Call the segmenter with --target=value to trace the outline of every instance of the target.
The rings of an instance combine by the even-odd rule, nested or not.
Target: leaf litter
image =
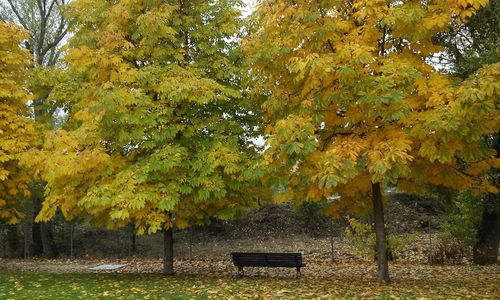
[[[245,276],[239,279],[237,271],[229,259],[215,259],[175,260],[176,276],[168,277],[161,275],[162,261],[158,259],[136,259],[106,260],[106,263],[128,264],[125,268],[112,272],[108,271],[90,272],[88,266],[104,262],[100,260],[78,260],[74,261],[48,260],[0,260],[0,299],[48,299],[86,298],[105,299],[160,299],[164,298],[181,299],[431,299],[467,298],[472,299],[500,299],[500,291],[498,287],[500,280],[500,266],[473,266],[469,265],[441,266],[400,262],[391,264],[392,282],[388,284],[380,284],[375,281],[376,268],[374,262],[357,259],[336,261],[314,258],[308,258],[300,278],[295,278],[295,270],[283,268],[245,268]]]

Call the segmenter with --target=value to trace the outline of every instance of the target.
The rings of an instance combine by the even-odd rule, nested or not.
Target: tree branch
[[[60,27],[58,28],[58,32],[55,37],[54,40],[46,45],[41,53],[41,56],[44,57],[49,50],[57,46],[66,35],[68,31],[68,27],[64,28],[66,24],[64,20],[61,20]]]
[[[46,17],[50,17],[50,16],[54,7],[57,2],[58,1],[53,0],[55,1],[52,1],[49,7],[48,11],[46,15],[48,16]]]
[[[41,54],[43,49],[43,45],[45,40],[47,21],[47,17],[45,13],[44,2],[43,4],[41,0],[37,0],[38,7],[40,16],[40,31],[37,43],[35,50],[36,60],[39,65],[43,64],[43,57]]]
[[[324,27],[324,20],[326,15],[324,11],[324,10],[320,4],[319,7],[319,11],[323,21],[323,24],[322,24]],[[333,54],[336,52],[330,39],[328,37],[327,39],[327,43],[329,47]]]
[[[68,29],[67,23],[63,16],[60,16],[60,22],[57,30],[54,37],[53,41],[49,42],[44,47],[42,43],[42,48],[39,53],[40,59],[43,63],[44,58],[49,51],[60,43],[63,38],[67,35]],[[58,0],[53,0],[51,4],[45,20],[47,20],[50,18],[53,8],[56,4],[59,6],[64,4],[64,0],[60,5]],[[51,65],[55,64],[55,60],[54,62],[50,58],[48,64]]]
[[[13,0],[8,0],[8,2],[10,6],[17,18],[19,22],[23,27],[24,29],[29,31],[30,29],[27,25],[26,21],[23,18],[19,12],[15,5],[12,1]]]

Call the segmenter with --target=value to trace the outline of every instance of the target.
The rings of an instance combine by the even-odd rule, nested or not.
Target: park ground
[[[396,263],[391,263],[392,281],[388,284],[380,284],[375,282],[375,266],[373,262],[359,260],[331,261],[319,259],[308,260],[300,278],[295,278],[295,271],[291,269],[272,269],[256,268],[245,270],[245,277],[238,277],[237,272],[228,260],[176,260],[175,264],[177,273],[174,277],[167,277],[160,274],[161,260],[120,259],[122,260],[4,260],[0,261],[0,299],[500,299],[500,269],[498,265],[485,267],[468,265],[442,266]],[[128,266],[117,272],[96,272],[88,269],[103,262],[110,263],[124,263]]]
[[[243,219],[227,223],[215,223],[208,227],[176,232],[175,251],[175,277],[162,276],[162,243],[161,234],[137,237],[135,253],[130,253],[130,233],[126,231],[118,232],[101,231],[79,225],[75,238],[74,260],[68,258],[67,236],[60,236],[59,246],[62,252],[60,259],[53,260],[35,259],[0,259],[0,299],[500,299],[500,265],[486,266],[475,266],[462,254],[470,257],[469,251],[454,253],[459,256],[453,263],[441,264],[429,263],[429,254],[440,253],[440,220],[444,219],[443,214],[419,202],[402,199],[391,203],[388,208],[388,224],[392,235],[407,236],[418,233],[404,248],[390,265],[392,281],[388,284],[380,284],[375,281],[376,267],[373,257],[359,254],[352,239],[344,237],[346,222],[332,223],[315,215],[302,217],[286,206],[271,206],[252,213]],[[306,264],[300,278],[296,278],[295,269],[245,268],[245,276],[240,278],[236,269],[232,264],[230,255],[231,251],[265,251],[302,252]],[[101,264],[126,264],[124,268],[112,272],[94,271],[89,269]]]
[[[0,273],[0,299],[354,299],[500,299],[500,268],[496,266],[485,267],[465,266],[436,266],[391,264],[393,279],[390,284],[381,284],[374,282],[374,265],[361,262],[341,263],[334,262],[319,264],[311,262],[300,279],[295,278],[293,270],[250,270],[244,278],[237,278],[235,269],[232,275],[213,272],[221,262],[195,262],[181,268],[186,262],[176,261],[180,271],[176,276],[166,277],[157,273],[89,273],[86,267],[98,263],[97,261],[55,262],[30,261],[23,264],[42,266],[43,272],[5,271]],[[129,264],[132,268],[140,262],[120,260]],[[161,261],[150,261],[149,264],[161,265]],[[194,270],[196,265],[196,274],[189,274]],[[87,273],[73,273],[79,271]]]

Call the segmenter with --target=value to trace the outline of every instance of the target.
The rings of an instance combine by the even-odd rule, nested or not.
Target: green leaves
[[[268,143],[272,147],[265,153],[269,158],[267,159],[275,159],[283,155],[284,155],[292,160],[296,160],[309,154],[314,151],[317,145],[317,142],[315,138],[314,126],[304,118],[294,115],[290,115],[286,120],[282,120],[277,123],[273,133],[274,135],[268,139]]]
[[[71,39],[67,57],[68,75],[76,84],[65,82],[56,86],[57,94],[71,102],[67,134],[76,144],[65,156],[58,153],[64,140],[57,140],[53,146],[44,148],[46,155],[53,158],[65,172],[61,174],[47,166],[42,170],[49,189],[45,218],[51,218],[58,207],[69,215],[78,214],[90,217],[95,224],[114,228],[133,223],[138,233],[151,233],[171,225],[172,215],[183,227],[198,223],[222,209],[221,217],[228,217],[227,207],[245,206],[252,201],[252,196],[242,198],[247,190],[258,185],[257,181],[246,173],[256,157],[256,148],[248,138],[255,136],[258,116],[249,102],[241,96],[238,86],[242,72],[240,54],[236,50],[234,35],[240,31],[239,12],[236,7],[237,1],[199,1],[170,4],[164,1],[125,1],[107,4],[96,0],[76,0],[71,3],[72,13],[77,23],[77,31]],[[81,160],[94,160],[88,168],[77,165]]]

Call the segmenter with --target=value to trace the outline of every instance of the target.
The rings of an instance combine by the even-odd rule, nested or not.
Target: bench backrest
[[[301,253],[261,253],[257,252],[253,253],[245,252],[234,252],[231,253],[234,265],[239,266],[259,266],[282,267],[298,267],[303,266],[302,257]]]

